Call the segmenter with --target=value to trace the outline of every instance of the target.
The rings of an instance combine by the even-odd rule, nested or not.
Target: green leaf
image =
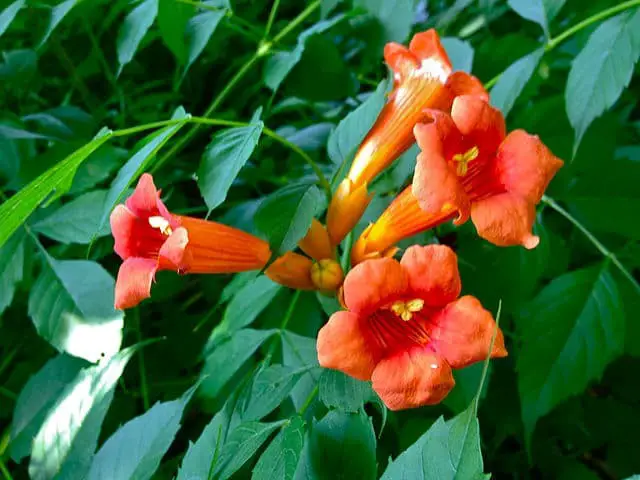
[[[455,413],[463,412],[471,403],[477,394],[483,371],[484,364],[480,362],[462,369],[457,369],[453,371],[455,386],[447,396],[443,402],[448,407]],[[488,385],[488,380],[484,383],[481,395],[481,399],[485,397]],[[491,372],[491,364],[489,367],[487,375],[490,376]]]
[[[48,25],[46,29],[43,37],[39,44],[39,48],[40,47],[45,44],[45,43],[53,31],[64,18],[71,10],[75,6],[83,0],[67,0],[60,3],[51,9],[51,13]]]
[[[319,382],[319,392],[320,400],[329,408],[334,407],[349,412],[356,412],[362,409],[365,403],[375,396],[370,383],[358,380],[344,374],[344,373],[334,370],[323,369]]]
[[[114,309],[115,282],[108,272],[96,262],[83,260],[56,260],[45,254],[41,272],[30,292],[28,311],[39,335],[60,351],[95,362],[104,357],[110,357],[120,350],[124,313]]]
[[[380,480],[393,480],[410,479],[421,480],[474,479],[485,478],[483,463],[480,446],[479,424],[475,413],[475,401],[467,409],[452,419],[446,422],[441,417],[412,445],[389,465]]]
[[[294,416],[288,420],[288,422],[261,456],[253,470],[252,480],[270,480],[275,479],[292,480],[296,470],[304,443],[304,422],[299,416]]]
[[[530,79],[537,67],[544,53],[544,48],[541,48],[521,58],[508,67],[501,75],[496,84],[492,89],[490,97],[492,105],[502,111],[503,115],[507,116],[515,103],[518,97]]]
[[[276,409],[289,394],[302,375],[308,372],[309,368],[305,367],[301,368],[289,367],[278,365],[273,365],[258,372],[253,382],[248,399],[241,415],[242,421],[255,421],[261,419]]]
[[[263,74],[263,80],[266,86],[275,92],[287,76],[300,60],[304,51],[306,42],[309,37],[323,32],[331,28],[346,17],[343,15],[338,15],[330,19],[321,21],[304,31],[299,35],[296,47],[291,51],[286,52],[282,51],[276,53],[269,57],[265,63]]]
[[[599,378],[608,364],[624,350],[625,321],[617,288],[606,264],[602,266],[579,270],[562,275],[549,283],[531,303],[524,308],[517,324],[521,331],[521,337],[529,340],[522,343],[518,364],[519,389],[522,406],[522,416],[525,428],[525,438],[529,443],[537,420],[563,401],[583,391],[590,382]]]
[[[126,160],[128,152],[124,149],[105,144],[91,155],[78,167],[68,194],[73,195],[81,193],[94,187],[108,178],[114,170]]]
[[[247,461],[253,456],[260,447],[276,429],[286,423],[286,420],[269,423],[251,422],[243,423],[233,430],[229,436],[222,450],[214,472],[214,478],[221,480],[225,480],[229,478]]]
[[[322,211],[325,206],[325,197],[315,185],[307,184],[295,184],[283,188],[268,196],[260,205],[254,218],[255,226],[267,237],[273,256],[279,256],[295,248],[298,242],[307,234],[313,218]]]
[[[306,447],[295,478],[337,478],[367,480],[376,478],[376,441],[372,423],[369,417],[363,412],[353,414],[332,410],[319,422],[312,427],[307,449]]]
[[[14,294],[16,284],[22,280],[24,271],[25,249],[24,243],[25,235],[23,231],[17,231],[2,248],[0,246],[0,314],[11,304]]]
[[[377,19],[384,28],[386,41],[403,43],[409,35],[414,18],[414,13],[413,8],[414,2],[411,0],[353,0],[354,7],[359,7],[363,8],[370,14]]]
[[[377,118],[385,103],[386,93],[390,83],[386,80],[381,82],[373,93],[360,105],[341,120],[334,131],[330,134],[328,142],[328,154],[330,158],[335,164],[340,165],[344,163],[354,154],[356,149],[365,137]]]
[[[202,378],[201,391],[204,396],[212,398],[216,397],[224,386],[244,363],[253,355],[260,345],[274,334],[276,330],[260,330],[244,329],[236,332],[227,340],[222,342],[207,354],[202,372]]]
[[[321,18],[323,19],[327,18],[330,13],[344,0],[321,0]]]
[[[591,122],[616,102],[623,90],[630,82],[634,67],[640,55],[640,9],[623,13],[604,22],[592,33],[586,45],[573,61],[569,74],[565,97],[568,117],[575,131],[574,153],[576,151],[581,139]]]
[[[18,227],[23,224],[29,215],[53,192],[55,193],[48,199],[51,201],[68,191],[77,168],[89,155],[109,139],[113,133],[109,130],[103,128],[94,139],[40,175],[27,186],[0,206],[0,248]]]
[[[283,364],[286,366],[297,367],[297,368],[315,366],[319,365],[317,356],[316,343],[315,339],[298,335],[285,330],[281,335],[282,345]],[[312,369],[307,373],[305,373],[291,392],[291,397],[295,407],[298,411],[303,406],[318,383],[318,376],[316,370]]]
[[[102,446],[93,458],[86,480],[108,480],[116,478],[123,480],[146,480],[151,478],[158,467],[162,458],[171,445],[180,427],[180,421],[186,406],[190,400],[196,388],[192,387],[181,398],[167,402],[157,403],[150,409],[142,415],[131,420],[117,430]]]
[[[118,32],[116,46],[119,65],[117,76],[121,73],[124,66],[132,60],[143,38],[155,20],[158,13],[158,0],[144,0],[126,17]]]
[[[185,63],[187,57],[186,32],[187,23],[194,12],[194,7],[175,0],[158,0],[158,9],[157,13],[158,25],[162,39],[181,65]]]
[[[110,228],[108,224],[99,229],[99,223],[104,207],[107,191],[103,190],[95,190],[87,193],[62,206],[31,226],[34,230],[62,243],[70,243],[89,244],[95,236],[104,236],[110,234]]]
[[[550,37],[547,12],[546,11],[545,0],[508,0],[508,4],[511,8],[513,10],[524,19],[532,21],[540,25],[542,28],[546,37]]]
[[[257,145],[265,124],[259,120],[259,116],[254,116],[250,124],[246,126],[228,129],[215,133],[203,156],[198,173],[198,186],[210,212],[225,201],[229,190],[239,173],[250,157]]]
[[[474,55],[474,50],[469,42],[453,37],[446,37],[441,39],[442,44],[446,51],[451,61],[454,71],[463,71],[469,73],[471,73]]]
[[[185,455],[177,476],[177,480],[190,480],[201,479],[205,480],[210,478],[210,474],[215,460],[218,456],[225,442],[233,404],[230,399],[225,405],[213,418],[207,425],[196,442],[190,445]]]
[[[54,477],[58,480],[84,478],[89,468],[91,458],[95,451],[102,423],[113,398],[115,386],[131,356],[140,348],[140,343],[121,351],[106,362],[82,370],[70,384],[65,388],[49,411],[33,442],[29,467],[30,478],[37,480],[49,479]]]
[[[226,10],[221,10],[217,11],[207,11],[196,15],[189,20],[186,26],[186,44],[187,58],[184,75],[203,51],[217,27],[220,21],[226,15]]]
[[[183,121],[164,128],[149,135],[142,141],[143,145],[126,163],[119,171],[112,183],[110,188],[107,194],[101,219],[96,233],[104,227],[113,209],[122,199],[127,190],[131,185],[149,166],[155,158],[157,153],[178,131],[189,119],[190,115],[185,113],[183,109],[179,107],[171,118]]]
[[[62,354],[51,359],[36,373],[30,378],[21,391],[16,403],[11,426],[10,447],[11,457],[15,462],[19,462],[30,453],[32,442],[41,427],[51,408],[58,399],[63,391],[76,377],[81,370],[87,366],[87,362],[80,359]]]
[[[0,37],[7,30],[11,23],[14,19],[19,11],[25,6],[26,0],[16,0],[5,8],[0,15]]]
[[[261,275],[247,283],[234,294],[225,311],[222,321],[213,331],[207,344],[207,349],[215,345],[224,337],[251,324],[264,309],[269,305],[280,290],[281,286],[270,280],[267,276]]]

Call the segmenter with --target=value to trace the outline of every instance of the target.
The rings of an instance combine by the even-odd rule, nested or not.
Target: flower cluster
[[[416,34],[408,47],[393,43],[386,45],[384,58],[393,73],[394,87],[378,118],[357,151],[349,172],[334,194],[326,214],[326,227],[316,219],[298,245],[302,253],[288,252],[275,259],[266,241],[243,231],[214,222],[173,214],[165,207],[150,175],[143,174],[133,195],[112,212],[111,223],[116,252],[123,260],[116,283],[116,308],[130,308],[149,296],[155,272],[168,269],[181,273],[228,273],[263,269],[272,280],[289,287],[338,294],[345,310],[334,313],[318,335],[317,348],[320,365],[369,382],[389,409],[411,408],[440,402],[454,386],[452,371],[488,358],[507,356],[504,340],[491,314],[473,296],[462,296],[456,254],[446,245],[411,246],[398,261],[394,259],[399,241],[452,220],[457,226],[471,219],[480,237],[499,246],[536,247],[540,240],[532,233],[536,207],[553,176],[563,164],[537,137],[518,129],[507,134],[504,116],[489,104],[489,95],[476,77],[454,70],[434,30]],[[413,179],[374,223],[368,226],[353,245],[350,254],[352,268],[345,277],[336,257],[340,243],[359,221],[372,198],[367,186],[416,141],[419,147]]]

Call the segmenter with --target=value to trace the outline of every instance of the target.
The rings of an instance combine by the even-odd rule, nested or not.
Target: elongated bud
[[[287,252],[272,263],[265,272],[268,277],[275,282],[293,289],[310,290],[316,290],[317,288],[311,278],[311,270],[313,263],[310,259],[301,255],[291,252]]]
[[[313,218],[311,226],[305,237],[298,244],[303,252],[316,260],[328,259],[334,257],[334,250],[326,228],[317,220]]]
[[[311,269],[311,277],[312,281],[319,290],[325,292],[335,292],[342,284],[344,277],[343,271],[339,263],[331,259],[324,259],[314,263]]]
[[[351,230],[355,227],[367,208],[372,198],[367,191],[367,184],[365,183],[356,188],[348,178],[343,180],[334,195],[327,213],[327,228],[329,236],[333,245],[338,245]]]

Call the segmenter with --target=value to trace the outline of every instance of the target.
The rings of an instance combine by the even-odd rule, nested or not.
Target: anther
[[[467,174],[468,170],[468,163],[474,160],[478,157],[479,153],[479,147],[475,146],[465,152],[461,154],[457,154],[453,156],[453,161],[457,163],[457,167],[456,172],[458,176],[463,176]]]
[[[393,303],[390,308],[395,314],[405,321],[410,321],[414,313],[421,311],[424,306],[424,299],[414,299],[406,302],[401,300]]]
[[[172,230],[168,220],[161,216],[153,216],[148,218],[148,222],[151,227],[155,229],[159,229],[162,234],[168,236],[172,234]]]

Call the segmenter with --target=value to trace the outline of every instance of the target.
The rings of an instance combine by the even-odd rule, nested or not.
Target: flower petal
[[[372,198],[368,192],[366,182],[358,186],[354,184],[349,178],[345,178],[340,184],[334,195],[328,208],[326,219],[327,231],[333,245],[338,245],[351,230],[355,227],[367,208]]]
[[[135,215],[145,217],[154,215],[158,213],[157,202],[159,197],[159,193],[153,181],[153,177],[149,174],[146,173],[141,176],[133,193],[126,201],[126,205]]]
[[[311,278],[311,270],[314,263],[308,258],[293,252],[286,252],[285,254],[274,261],[265,271],[265,275],[275,282],[293,289],[310,290],[316,290],[317,288]]]
[[[564,162],[555,156],[551,152],[540,140],[537,136],[530,135],[523,130],[515,130],[508,135],[499,147],[496,159],[496,168],[500,181],[510,192],[518,194],[534,204],[539,202],[553,176],[562,167]]]
[[[418,201],[421,208],[426,214],[433,215],[448,214],[457,210],[459,215],[455,222],[459,224],[467,220],[469,213],[469,200],[456,173],[448,163],[443,155],[443,149],[437,123],[416,125],[414,131],[420,145],[425,147],[418,157],[412,185],[412,192]]]
[[[407,351],[399,352],[380,361],[373,372],[372,379],[372,386],[389,409],[398,410],[436,404],[443,400],[455,384],[450,367],[441,356],[427,348],[420,348],[416,347]]]
[[[461,284],[456,255],[451,248],[443,245],[435,245],[419,246],[415,245],[408,248],[401,259],[401,265],[408,274],[410,288],[424,300],[426,305],[432,307],[441,307],[455,300],[459,296],[461,289]]]
[[[463,95],[455,98],[452,105],[451,116],[457,127],[462,134],[473,145],[478,147],[482,155],[492,157],[505,137],[506,127],[504,118],[501,112],[491,106],[485,101],[477,96],[469,95]]]
[[[509,193],[501,193],[473,203],[471,210],[471,217],[479,236],[498,246],[508,246],[521,245],[528,249],[536,248],[540,238],[532,234],[532,229],[535,218],[535,206],[522,197]]]
[[[188,273],[188,266],[191,262],[185,259],[186,250],[187,245],[189,242],[188,232],[185,228],[179,227],[169,236],[160,249],[159,256],[167,259],[178,269],[183,273]]]
[[[359,264],[348,273],[344,283],[344,298],[347,308],[354,313],[365,315],[374,311],[380,306],[387,303],[406,292],[408,288],[408,277],[398,261],[388,258],[367,260]]]
[[[443,46],[437,33],[434,29],[429,29],[429,30],[415,34],[410,42],[409,49],[418,59],[423,60],[432,59],[441,64],[441,68],[445,71],[447,76],[449,75],[452,69],[451,62]]]
[[[114,247],[114,251],[124,260],[135,255],[136,249],[136,244],[133,240],[137,225],[138,219],[125,205],[117,205],[112,212],[110,216],[110,222],[112,234],[115,242]]]
[[[491,313],[483,308],[479,301],[474,296],[464,296],[448,305],[438,313],[431,318],[427,324],[431,327],[428,332],[431,340],[430,346],[454,368],[462,368],[486,359],[491,341],[496,325]],[[492,358],[507,356],[502,331],[498,330],[491,354]]]
[[[450,94],[452,99],[462,95],[471,95],[488,102],[489,100],[489,95],[481,82],[476,77],[461,71],[456,71],[449,76],[446,83],[446,87]]]
[[[385,62],[394,73],[394,81],[397,86],[410,75],[412,71],[418,68],[418,62],[414,55],[404,46],[394,42],[390,42],[385,45],[384,50],[384,58]]]
[[[369,380],[377,362],[375,355],[375,343],[367,341],[367,337],[362,324],[363,320],[356,314],[345,311],[340,311],[333,314],[326,325],[321,328],[318,334],[317,343],[318,360],[321,366],[341,371],[355,378],[365,381]]]
[[[150,288],[156,272],[158,268],[158,263],[154,260],[134,257],[126,259],[121,265],[117,276],[115,288],[115,309],[125,309],[133,307],[137,305],[143,300],[150,297]]]

